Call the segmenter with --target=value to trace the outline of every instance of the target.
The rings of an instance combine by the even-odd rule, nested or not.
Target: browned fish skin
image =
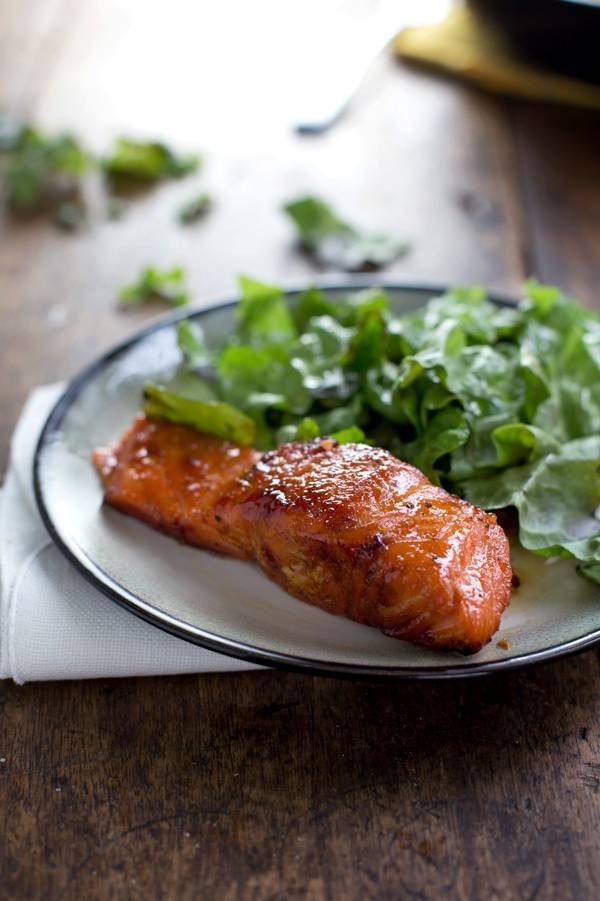
[[[378,628],[390,635],[433,648],[475,652],[491,639],[510,600],[512,575],[507,538],[494,517],[432,485],[422,473],[382,449],[356,444],[339,445],[330,439],[285,445],[263,456],[242,447],[234,458],[230,456],[235,446],[182,426],[139,418],[114,450],[96,452],[95,461],[103,477],[107,502],[191,543],[241,557],[255,557],[268,576],[294,596],[329,611]]]

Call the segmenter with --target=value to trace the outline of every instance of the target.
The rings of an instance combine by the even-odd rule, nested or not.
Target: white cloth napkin
[[[260,669],[255,666],[190,644],[161,631],[120,608],[85,581],[52,543],[37,512],[32,489],[32,460],[38,436],[47,414],[63,387],[54,385],[37,389],[30,395],[13,436],[9,466],[0,496],[0,678],[12,678],[19,684],[27,681],[170,674]]]

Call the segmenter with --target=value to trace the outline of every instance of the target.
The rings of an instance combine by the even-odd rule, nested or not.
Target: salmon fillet
[[[187,542],[241,558],[255,558],[267,575],[290,594],[327,611],[378,628],[386,634],[432,648],[474,653],[491,639],[510,600],[512,574],[507,537],[493,516],[431,484],[421,472],[382,449],[359,444],[340,445],[330,439],[288,444],[263,455],[183,426],[139,416],[117,446],[96,451],[93,458],[103,480],[107,503]]]

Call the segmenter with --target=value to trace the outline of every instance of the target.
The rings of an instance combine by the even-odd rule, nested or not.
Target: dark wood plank
[[[1,763],[4,888],[7,897],[278,898],[591,898],[600,873],[597,846],[599,770],[598,657],[593,651],[581,657],[502,678],[440,685],[391,685],[316,679],[289,674],[263,673],[90,683],[2,687]]]
[[[512,113],[517,141],[517,150],[522,173],[527,224],[531,237],[532,259],[531,273],[548,282],[561,285],[588,304],[600,309],[600,254],[600,172],[597,165],[600,154],[600,116],[586,111],[557,109],[530,104],[515,104]]]
[[[15,898],[267,899],[272,898],[593,898],[598,880],[598,654],[594,651],[553,665],[478,682],[401,685],[341,682],[274,672],[72,684],[0,685],[0,896]],[[61,235],[44,221],[0,223],[1,330],[0,335],[0,469],[6,460],[9,436],[27,391],[40,382],[68,377],[95,355],[157,313],[125,315],[115,309],[115,289],[147,261],[186,263],[197,302],[232,291],[238,270],[266,278],[310,278],[315,272],[292,248],[290,232],[277,209],[284,199],[302,190],[323,193],[358,220],[412,237],[415,251],[390,270],[398,277],[481,282],[512,291],[530,270],[592,298],[597,272],[592,253],[600,195],[589,146],[591,123],[573,132],[571,114],[553,113],[559,144],[546,145],[551,131],[544,117],[382,61],[357,99],[352,116],[320,141],[303,141],[289,134],[286,78],[297,64],[285,39],[275,47],[267,29],[251,30],[257,17],[288,34],[319,11],[308,3],[299,14],[276,2],[213,5],[211,13],[178,0],[166,5],[99,0],[56,7],[49,42],[34,37],[43,29],[28,3],[3,8],[3,34],[21,35],[32,61],[23,69],[10,57],[0,58],[0,108],[21,92],[23,110],[51,127],[73,126],[99,151],[118,129],[164,136],[179,144],[207,149],[207,167],[197,180],[217,195],[216,213],[197,229],[178,229],[172,211],[197,181],[167,185],[137,201],[121,223],[98,223],[76,236]],[[549,187],[578,230],[549,228],[546,210]]]

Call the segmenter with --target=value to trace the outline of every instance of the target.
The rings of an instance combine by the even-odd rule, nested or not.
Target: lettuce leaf
[[[407,252],[409,247],[406,242],[384,233],[361,231],[340,218],[328,204],[315,196],[305,196],[289,202],[282,208],[295,224],[299,239],[303,247],[317,258],[321,263],[338,267],[347,271],[360,271],[378,268],[387,264],[400,255]]]
[[[292,313],[299,331],[303,332],[313,317],[328,316],[337,321],[340,325],[348,327],[354,326],[361,321],[367,314],[376,312],[386,317],[389,312],[389,299],[385,291],[380,288],[371,288],[338,297],[324,293],[315,287],[311,287],[299,295],[292,307]]]
[[[202,370],[209,368],[213,365],[213,356],[209,351],[205,344],[204,337],[199,327],[191,323],[187,320],[178,321],[176,328],[177,342],[182,353],[184,362],[187,368],[194,370]]]
[[[59,198],[76,198],[81,204],[80,189],[80,177],[92,164],[92,158],[75,136],[68,134],[48,135],[29,125],[19,126],[15,123],[7,124],[3,130],[0,122],[0,149],[7,153],[7,161],[2,173],[8,201],[13,210],[28,212],[39,208],[48,202],[52,203]]]
[[[126,137],[118,137],[108,156],[103,161],[103,166],[108,175],[119,178],[121,177],[143,181],[154,181],[170,178],[177,178],[195,171],[200,164],[200,157],[194,154],[180,155],[164,143],[156,141],[142,141]]]
[[[429,421],[423,434],[414,442],[406,446],[404,455],[407,460],[411,462],[434,482],[439,484],[441,477],[437,465],[442,458],[463,445],[469,438],[469,429],[463,411],[456,406],[448,406],[435,414]]]
[[[160,270],[155,267],[150,266],[144,268],[136,281],[121,288],[119,292],[120,303],[125,306],[137,305],[153,301],[159,301],[175,306],[186,305],[189,301],[189,294],[185,287],[185,273],[182,267],[177,267],[167,270]]]
[[[148,417],[166,419],[172,422],[189,425],[203,432],[243,445],[252,445],[256,434],[256,429],[253,420],[228,404],[216,401],[206,402],[185,397],[155,385],[148,385],[144,390],[144,411]]]
[[[357,426],[352,426],[333,433],[329,436],[340,444],[355,443],[364,443],[366,438],[365,433]]]
[[[282,290],[278,287],[262,283],[243,275],[239,279],[240,293],[240,302],[238,307],[239,333],[241,340],[256,345],[285,343],[298,336],[290,311],[283,298]]]
[[[521,543],[525,548],[544,555],[563,554],[584,561],[600,561],[600,519],[597,514],[600,503],[600,435],[558,445],[535,462],[501,470],[492,477],[475,479],[462,485],[463,492],[474,504],[491,510],[514,505],[519,514],[519,535]],[[535,450],[535,436],[534,443],[529,445],[529,451]]]
[[[220,393],[222,399],[243,409],[252,409],[256,407],[257,397],[265,398],[264,407],[274,407],[299,415],[306,414],[310,405],[311,399],[300,372],[290,361],[284,351],[278,348],[258,348],[240,345],[226,348],[221,354],[218,365]]]
[[[213,201],[211,196],[207,193],[200,193],[190,198],[180,206],[177,212],[177,219],[183,224],[191,224],[203,218],[213,208]]]

